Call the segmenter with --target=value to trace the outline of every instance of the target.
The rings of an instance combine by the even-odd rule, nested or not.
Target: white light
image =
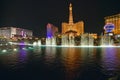
[[[37,42],[35,42],[34,41],[33,46],[37,46]]]
[[[24,50],[27,48],[22,48]]]
[[[14,47],[13,51],[17,51],[16,47],[15,49]]]
[[[2,49],[2,52],[6,52],[8,51],[4,49],[3,51]]]

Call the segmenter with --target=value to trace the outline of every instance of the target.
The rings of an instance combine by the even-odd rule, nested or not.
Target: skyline
[[[82,0],[62,0],[58,1],[54,0],[49,1],[41,0],[42,1],[34,0],[35,1],[29,0],[10,0],[12,1],[6,0],[1,0],[0,3],[0,11],[1,9],[0,18],[0,27],[7,26],[12,26],[24,28],[33,30],[35,36],[46,36],[46,27],[48,23],[50,23],[58,27],[59,28],[59,32],[61,32],[61,23],[64,22],[68,22],[69,16],[69,3],[72,3],[73,7],[73,18],[74,22],[80,21],[83,20],[85,24],[85,32],[96,33],[100,34],[103,30],[104,22],[104,17],[120,13],[120,11],[119,2],[116,0],[110,0],[112,1],[105,0],[107,1],[102,0],[100,1],[96,0],[92,1]]]

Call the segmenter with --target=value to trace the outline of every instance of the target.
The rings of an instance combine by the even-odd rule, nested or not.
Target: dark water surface
[[[8,48],[6,52],[1,50],[3,50],[2,48],[0,51],[0,80],[109,80],[113,79],[120,80],[120,49],[118,48],[87,48],[59,47],[32,47],[20,46],[15,48],[17,48],[17,51],[12,48],[10,49]]]

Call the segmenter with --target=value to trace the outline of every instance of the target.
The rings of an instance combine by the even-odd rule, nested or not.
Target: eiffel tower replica
[[[84,33],[84,23],[85,22],[81,21],[74,23],[73,18],[72,9],[73,11],[72,6],[72,5],[70,2],[69,7],[69,22],[68,23],[64,22],[62,24],[62,34],[64,35],[68,35],[69,38],[72,37],[80,35]]]

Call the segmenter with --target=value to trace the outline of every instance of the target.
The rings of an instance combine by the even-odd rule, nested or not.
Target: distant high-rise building
[[[117,15],[108,16],[104,18],[105,20],[105,24],[114,24],[114,28],[113,33],[116,35],[120,34],[120,14],[115,14]]]
[[[16,38],[14,37],[19,38],[31,38],[33,36],[33,32],[31,30],[19,28],[13,27],[4,27],[0,28],[0,36],[2,36],[8,38]]]
[[[80,21],[76,23],[73,22],[73,18],[72,9],[72,4],[70,2],[69,9],[69,23],[64,23],[63,21],[62,26],[62,34],[66,34],[67,32],[67,34],[72,33],[74,33],[74,35],[80,35],[84,33],[84,22],[82,21]]]
[[[47,38],[51,38],[54,37],[57,32],[58,32],[58,28],[55,26],[49,23],[47,25]]]

